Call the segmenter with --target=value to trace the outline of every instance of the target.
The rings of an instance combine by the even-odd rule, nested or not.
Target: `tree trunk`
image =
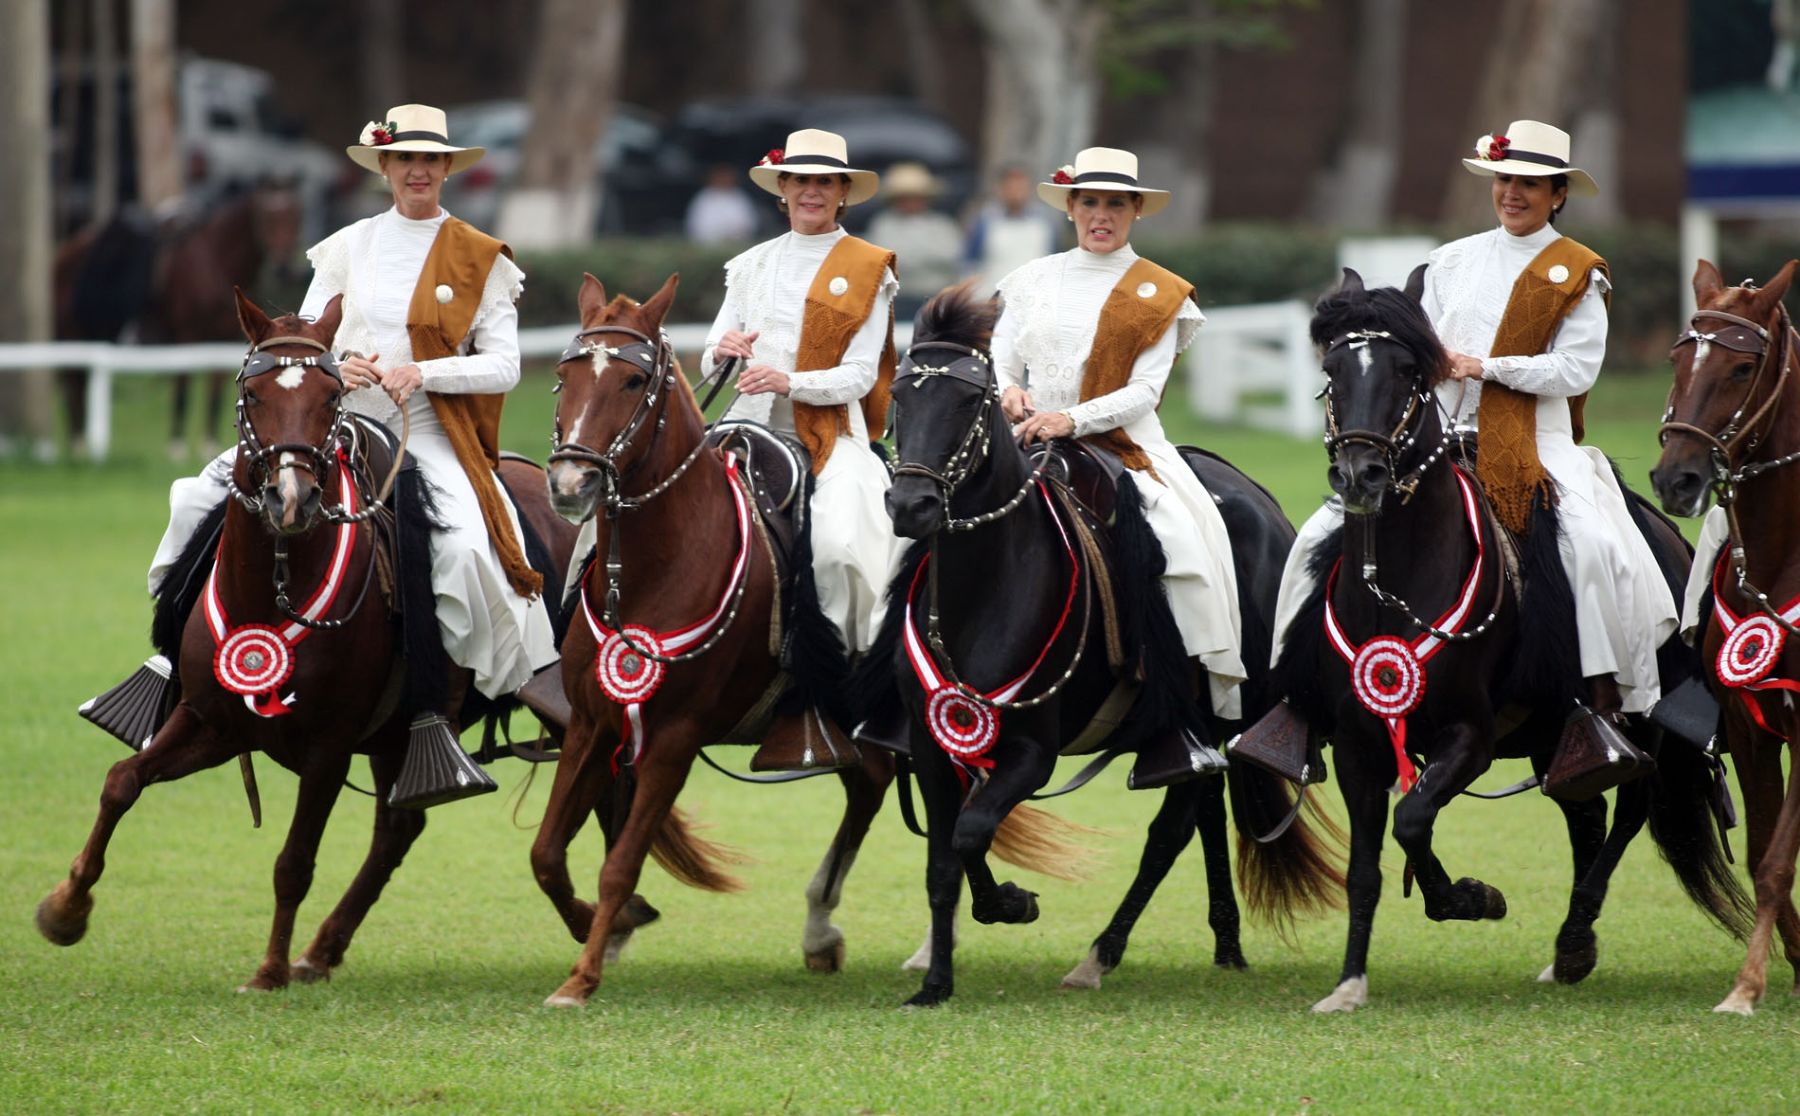
[[[1356,17],[1355,48],[1349,97],[1341,103],[1345,114],[1339,124],[1337,148],[1331,164],[1316,177],[1308,207],[1308,217],[1327,226],[1364,230],[1379,228],[1390,219],[1401,154],[1406,0],[1359,0]]]
[[[133,100],[137,157],[139,203],[151,212],[162,212],[178,204],[182,195],[182,154],[177,124],[175,21],[174,0],[131,0]]]
[[[1090,144],[1096,127],[1100,87],[1096,50],[1106,19],[1104,6],[1096,0],[968,0],[971,12],[984,33],[987,62],[987,100],[983,130],[981,180],[992,181],[1002,166],[1017,164],[1045,173],[1073,159],[1076,151]]]
[[[49,14],[45,0],[12,0],[0,5],[0,45],[6,63],[0,76],[0,134],[8,137],[8,152],[0,162],[0,274],[8,277],[10,295],[0,298],[0,342],[50,340],[52,320],[49,67],[50,51]],[[20,373],[0,372],[0,456],[26,451],[44,460],[55,454],[52,374],[43,369]]]
[[[120,116],[118,70],[118,34],[117,9],[112,0],[90,0],[90,17],[93,35],[92,72],[94,84],[94,177],[90,221],[102,225],[113,217],[119,204],[120,166]]]
[[[944,76],[944,61],[935,30],[930,0],[895,0],[905,45],[906,69],[910,82],[912,95],[935,111],[948,116],[953,107],[948,101],[948,93]]]
[[[1578,102],[1580,106],[1571,130],[1578,139],[1577,164],[1594,176],[1600,192],[1597,197],[1582,200],[1580,217],[1583,225],[1612,225],[1622,220],[1621,125],[1618,100],[1622,4],[1617,0],[1601,0],[1592,49],[1589,54],[1590,64],[1584,75]]]
[[[402,48],[401,0],[362,0],[358,41],[360,76],[367,117],[373,118],[399,103],[406,103],[405,54]]]
[[[1139,147],[1141,180],[1172,188],[1169,206],[1155,218],[1154,231],[1159,235],[1193,234],[1203,228],[1210,209],[1210,153],[1216,91],[1217,40],[1209,35],[1182,48],[1172,59],[1170,86],[1151,106],[1155,123]],[[1196,22],[1210,23],[1217,19],[1214,0],[1194,0],[1192,15]]]
[[[516,248],[546,247],[588,240],[594,232],[602,185],[593,155],[616,105],[625,58],[626,0],[544,0],[530,86],[531,125],[523,142],[519,175],[499,210],[497,235]]]
[[[805,41],[802,14],[805,0],[751,0],[744,6],[747,25],[746,44],[746,91],[752,94],[770,95],[789,94],[798,91],[805,76]]]
[[[1513,119],[1533,119],[1567,129],[1594,50],[1603,10],[1608,0],[1506,0],[1486,58],[1461,157],[1474,157],[1473,142],[1478,135],[1501,133]],[[1446,220],[1462,226],[1494,223],[1490,181],[1484,176],[1465,174],[1459,166],[1451,175],[1442,211]],[[1572,154],[1579,166],[1584,149],[1577,144]]]

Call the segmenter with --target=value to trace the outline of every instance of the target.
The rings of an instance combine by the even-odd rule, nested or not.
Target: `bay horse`
[[[680,881],[705,890],[734,891],[739,883],[720,868],[724,850],[695,836],[674,803],[703,747],[717,743],[754,743],[742,735],[794,679],[803,716],[818,717],[821,707],[847,726],[838,698],[820,691],[825,679],[843,676],[843,649],[817,604],[804,528],[791,552],[794,606],[784,610],[774,554],[744,480],[749,461],[717,447],[661,328],[678,284],[675,274],[643,304],[621,295],[609,301],[600,280],[586,274],[578,296],[581,330],[559,363],[554,445],[548,479],[551,504],[570,521],[595,521],[595,553],[569,602],[575,616],[562,645],[562,677],[572,712],[532,858],[536,878],[583,949],[567,980],[545,1001],[552,1006],[581,1006],[599,986],[605,962],[652,912],[635,893],[645,859],[652,855]],[[847,874],[894,775],[891,756],[864,748],[856,765],[840,771],[847,802],[838,831],[807,890],[808,914],[801,944],[808,969],[829,972],[842,968],[844,936],[830,921]],[[566,848],[588,814],[597,812],[607,843],[594,904],[576,898],[567,867]],[[802,509],[811,482],[802,458],[788,477]]]
[[[954,994],[954,915],[964,880],[969,881],[971,914],[980,923],[1027,923],[1039,915],[1035,894],[994,877],[987,854],[1051,875],[1070,875],[1070,847],[1053,816],[1024,803],[1047,782],[1064,747],[1082,738],[1119,683],[1100,584],[1109,579],[1118,587],[1124,642],[1144,676],[1134,707],[1100,748],[1125,752],[1198,712],[1180,710],[1201,668],[1185,654],[1158,582],[1162,558],[1128,473],[1119,483],[1114,526],[1103,542],[1111,575],[1100,575],[1074,521],[1009,430],[986,351],[996,315],[993,302],[977,302],[965,286],[940,293],[923,310],[895,391],[897,468],[887,504],[898,534],[918,540],[892,584],[882,632],[858,672],[859,690],[899,695],[909,711],[909,749],[928,817],[926,883],[932,918],[924,983],[906,1006],[937,1006]],[[1223,780],[1205,776],[1170,786],[1148,837],[1138,877],[1114,918],[1064,986],[1092,987],[1120,961],[1133,923],[1196,828],[1204,840],[1216,964],[1243,967],[1226,845]],[[1329,906],[1341,879],[1303,816],[1266,843],[1252,836],[1277,829],[1294,805],[1278,776],[1236,764],[1229,771],[1243,872],[1253,911],[1281,922]],[[1294,534],[1276,503],[1234,468],[1213,460],[1202,478],[1236,513],[1231,528],[1249,662],[1258,646],[1266,663],[1277,583],[1248,565],[1281,565]],[[1266,709],[1269,697],[1253,684],[1242,695],[1253,716]],[[1208,717],[1209,736],[1221,742],[1234,724]],[[926,692],[938,674],[951,684]]]
[[[285,286],[296,252],[302,214],[298,192],[288,183],[267,181],[205,213],[148,224],[148,218],[121,217],[77,231],[58,248],[53,264],[55,335],[60,340],[114,341],[134,323],[141,343],[181,343],[235,339],[239,332],[234,303],[225,292],[259,286],[268,267]],[[207,392],[203,440],[210,445],[220,422],[226,379],[225,372],[175,373],[170,438],[171,456],[184,451],[191,382],[195,375],[206,376]],[[83,372],[67,371],[60,378],[69,431],[78,440],[85,435],[87,377]]]
[[[1731,991],[1714,1010],[1749,1015],[1765,993],[1768,956],[1778,930],[1788,961],[1800,978],[1800,917],[1791,898],[1800,845],[1800,768],[1792,753],[1800,722],[1790,694],[1800,676],[1800,653],[1793,642],[1800,595],[1800,470],[1785,467],[1800,460],[1800,345],[1783,301],[1798,265],[1791,260],[1765,285],[1726,286],[1713,263],[1701,260],[1692,281],[1698,311],[1672,348],[1673,382],[1662,426],[1663,451],[1650,479],[1666,511],[1679,516],[1700,516],[1715,495],[1728,528],[1728,546],[1698,556],[1711,576],[1711,588],[1699,618],[1707,683],[1723,708],[1723,738],[1732,757],[1745,807],[1748,855],[1754,880],[1755,918],[1742,968]],[[1789,747],[1790,774],[1782,776],[1783,744]]]
[[[1433,389],[1448,376],[1448,357],[1419,304],[1425,269],[1420,266],[1405,287],[1367,289],[1354,271],[1318,303],[1310,331],[1324,358],[1330,484],[1345,502],[1344,528],[1310,556],[1318,587],[1289,629],[1278,670],[1284,691],[1313,726],[1330,737],[1351,826],[1348,939],[1340,981],[1314,1012],[1350,1012],[1368,1000],[1367,956],[1382,882],[1379,861],[1391,786],[1402,790],[1393,811],[1393,835],[1407,856],[1406,895],[1415,877],[1433,921],[1502,919],[1508,908],[1500,890],[1471,876],[1452,880],[1432,846],[1437,815],[1500,758],[1528,758],[1538,779],[1547,769],[1580,681],[1573,601],[1556,552],[1557,523],[1540,503],[1515,570],[1470,471],[1461,468],[1440,419]],[[1709,767],[1701,750],[1678,740],[1663,748],[1660,729],[1636,721],[1626,734],[1657,761],[1655,773],[1620,786],[1610,832],[1604,796],[1559,803],[1575,854],[1573,886],[1551,965],[1538,978],[1572,984],[1586,978],[1597,962],[1596,922],[1613,869],[1645,821],[1685,890],[1704,912],[1730,930],[1743,922],[1743,898],[1732,877],[1708,807]],[[1666,571],[1685,572],[1687,548],[1659,516],[1646,532]],[[1676,638],[1658,654],[1665,686],[1686,661]]]
[[[228,498],[190,542],[159,596],[153,640],[178,669],[179,701],[137,753],[113,765],[106,777],[97,820],[66,878],[38,906],[37,927],[55,945],[72,945],[84,935],[114,829],[145,789],[258,750],[300,777],[294,816],[274,869],[275,914],[265,956],[242,990],[272,991],[298,981],[325,980],[342,961],[356,930],[426,823],[424,810],[393,807],[387,799],[403,769],[414,712],[427,710],[472,719],[480,705],[465,672],[453,672],[439,640],[428,573],[432,511],[425,483],[414,469],[389,469],[395,447],[383,444],[365,463],[357,452],[380,437],[343,410],[344,385],[329,348],[342,317],[341,296],[332,298],[316,322],[291,315],[272,320],[240,293],[237,312],[251,347],[239,380],[238,447]],[[355,754],[368,755],[375,791],[374,832],[367,858],[301,958],[289,963],[296,912],[310,889],[319,842]],[[384,514],[382,499],[398,525],[392,573],[403,616],[396,626],[377,594],[377,520]],[[573,530],[548,545],[566,555],[573,545]],[[540,486],[524,490],[544,504]]]

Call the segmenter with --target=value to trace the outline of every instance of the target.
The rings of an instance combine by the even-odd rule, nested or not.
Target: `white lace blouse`
[[[1142,445],[1151,432],[1132,428],[1154,425],[1156,440],[1163,440],[1155,414],[1176,357],[1190,344],[1205,317],[1191,299],[1183,300],[1174,324],[1136,359],[1126,385],[1117,390],[1081,403],[1080,392],[1086,363],[1107,297],[1138,257],[1127,243],[1109,254],[1094,253],[1079,248],[1034,260],[1002,279],[998,287],[1004,306],[993,335],[992,352],[1000,385],[1028,388],[1039,412],[1062,411],[1072,419],[1076,437],[1124,427]]]
[[[1498,228],[1446,244],[1429,255],[1423,295],[1423,308],[1447,349],[1482,359],[1483,378],[1526,393],[1547,398],[1571,397],[1590,390],[1598,378],[1604,358],[1608,323],[1603,296],[1611,287],[1602,271],[1594,269],[1583,297],[1561,323],[1547,351],[1539,355],[1494,357],[1488,355],[1518,275],[1544,248],[1562,236],[1551,225],[1522,238]],[[1439,398],[1456,427],[1475,428],[1482,381],[1449,381],[1438,387]]]
[[[315,272],[300,313],[316,319],[333,295],[344,294],[343,317],[333,345],[339,352],[353,350],[378,359],[380,366],[390,368],[414,362],[405,319],[426,258],[448,212],[423,220],[407,219],[392,209],[349,225],[313,246],[307,253]],[[522,291],[523,272],[504,254],[497,256],[487,278],[476,314],[457,356],[418,362],[427,392],[501,394],[517,384],[520,374],[516,301]],[[345,408],[384,421],[396,419],[400,411],[378,386],[350,391],[345,398]]]
[[[790,375],[790,393],[785,399],[772,393],[737,396],[727,414],[791,430],[793,401],[821,407],[853,403],[864,397],[876,383],[881,353],[886,341],[890,306],[899,286],[892,269],[886,270],[869,316],[851,340],[839,366],[797,373],[795,369],[806,296],[822,263],[846,233],[841,228],[810,236],[791,231],[749,249],[726,263],[726,295],[708,335],[701,362],[702,374],[710,374],[715,368],[714,349],[729,329],[760,333],[753,345],[754,363],[767,365]],[[860,426],[860,416],[852,406],[852,426]]]

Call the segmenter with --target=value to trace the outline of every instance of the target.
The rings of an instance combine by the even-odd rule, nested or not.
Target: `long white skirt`
[[[410,398],[411,429],[406,447],[433,488],[438,517],[446,528],[433,532],[430,547],[438,623],[446,652],[454,663],[473,671],[476,690],[493,699],[513,692],[537,670],[558,660],[548,613],[543,599],[527,600],[513,591],[488,536],[475,493],[424,391]],[[171,520],[152,560],[148,580],[152,594],[211,508],[227,496],[236,450],[234,446],[218,456],[196,477],[177,479],[170,489]],[[521,529],[509,502],[506,510],[515,532]]]
[[[1208,670],[1212,710],[1226,719],[1241,717],[1240,685],[1247,676],[1241,656],[1241,617],[1229,536],[1216,502],[1167,440],[1141,443],[1162,482],[1143,472],[1132,472],[1145,505],[1148,522],[1165,552],[1166,567],[1163,582],[1187,654],[1198,658]]]
[[[1729,542],[1729,525],[1724,509],[1716,506],[1708,511],[1703,521],[1699,539],[1683,597],[1680,626],[1682,635],[1688,642],[1698,645],[1700,635],[1697,631],[1701,600],[1711,587],[1711,581],[1720,550]]]
[[[1632,521],[1621,489],[1606,458],[1599,450],[1577,446],[1566,432],[1540,428],[1538,446],[1541,461],[1558,486],[1559,551],[1574,596],[1582,676],[1616,675],[1626,713],[1644,713],[1661,697],[1655,650],[1676,630],[1676,606],[1650,549]],[[1272,662],[1279,659],[1290,626],[1314,585],[1306,570],[1308,554],[1343,520],[1341,506],[1334,500],[1314,513],[1302,527],[1285,567],[1278,601]]]

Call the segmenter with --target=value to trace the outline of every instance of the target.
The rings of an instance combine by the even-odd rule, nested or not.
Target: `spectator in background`
[[[1053,215],[1039,206],[1032,205],[1034,180],[1024,167],[1008,166],[1002,169],[996,184],[995,200],[983,207],[971,224],[964,252],[965,273],[978,279],[977,293],[985,297],[993,294],[997,281],[1026,263],[1057,251],[1058,227]],[[910,272],[912,256],[909,250],[906,256]]]
[[[730,165],[721,164],[710,167],[706,185],[691,200],[685,215],[686,234],[690,240],[700,243],[748,241],[754,238],[758,224],[757,211],[738,183],[738,170]]]
[[[941,184],[922,163],[904,162],[892,166],[885,176],[887,206],[873,218],[866,231],[870,242],[903,252],[906,280],[894,303],[896,321],[911,320],[926,300],[960,279],[963,234],[954,219],[931,208],[931,203],[942,191]]]

